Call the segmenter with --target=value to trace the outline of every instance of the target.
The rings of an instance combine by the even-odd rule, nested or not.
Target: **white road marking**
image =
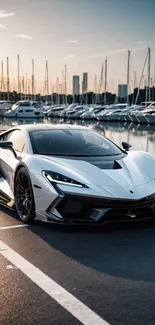
[[[52,298],[56,301],[71,314],[80,321],[83,325],[111,325],[108,323],[99,316],[65,289],[58,284],[53,280],[46,275],[39,269],[29,262],[16,252],[1,241],[0,242],[0,254],[13,264],[31,280]]]
[[[6,226],[0,227],[0,230],[10,229],[14,228],[27,227],[29,226],[26,224],[20,224],[20,225]]]

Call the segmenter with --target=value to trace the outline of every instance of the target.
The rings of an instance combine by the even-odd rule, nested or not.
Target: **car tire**
[[[14,187],[15,205],[17,213],[22,222],[27,223],[31,223],[35,217],[36,216],[35,209],[35,204],[32,186],[30,177],[25,167],[21,167],[17,172],[16,177],[15,175]]]

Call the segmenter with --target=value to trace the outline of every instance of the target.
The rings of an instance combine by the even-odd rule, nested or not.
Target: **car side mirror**
[[[129,149],[133,146],[131,145],[130,144],[126,142],[122,142],[122,146],[125,151],[129,151]]]
[[[13,145],[11,141],[0,141],[0,148],[2,149],[6,149],[12,151],[15,157],[16,159],[17,157],[17,155],[14,149],[13,150]]]

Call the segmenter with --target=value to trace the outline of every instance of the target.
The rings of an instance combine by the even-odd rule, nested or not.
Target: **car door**
[[[1,142],[2,141],[11,141],[13,144],[13,148],[18,156],[16,157],[15,156],[11,150],[0,148],[0,171],[2,178],[7,181],[8,185],[9,185],[8,190],[9,192],[9,188],[13,189],[13,182],[14,172],[16,167],[19,162],[19,161],[18,157],[22,157],[23,153],[26,153],[26,142],[23,134],[21,130],[17,129],[17,130],[10,131],[3,136],[2,138],[0,137]]]

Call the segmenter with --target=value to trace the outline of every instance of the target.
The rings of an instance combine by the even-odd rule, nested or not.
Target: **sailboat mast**
[[[17,57],[17,66],[18,80],[18,94],[20,94],[21,93],[20,88],[20,63],[19,54]]]
[[[34,99],[34,59],[32,59],[32,81],[31,79],[32,83],[32,92],[31,90],[32,94],[31,100],[33,101]]]
[[[25,74],[25,86],[24,84],[25,88],[25,98],[28,99],[27,97],[28,93],[28,90],[27,85],[28,87],[27,82],[27,74]]]
[[[25,88],[25,84],[24,75],[22,78],[22,91],[24,99],[26,99]],[[24,97],[24,95],[25,95],[25,96]]]
[[[4,76],[3,65],[3,61],[1,61],[1,100],[2,98],[2,93],[4,90]]]
[[[144,84],[145,92],[145,102],[147,102],[147,96],[148,98],[147,94],[148,96],[147,91],[147,82],[148,81],[144,80]]]
[[[145,61],[143,67],[140,80],[138,90],[136,97],[135,103],[136,105],[139,97],[139,94],[141,86],[143,79],[144,72],[147,61],[147,56],[149,55],[146,55]]]
[[[94,76],[94,85],[92,93],[94,94],[94,97],[92,94],[92,104],[95,104],[95,75]]]
[[[92,104],[95,104],[96,92],[96,86],[97,88],[96,81],[96,73],[94,76],[94,88],[93,92],[94,92]]]
[[[136,71],[134,71],[134,80],[133,89],[133,93],[132,104],[134,104],[134,93],[136,86],[137,81],[136,80],[137,76],[136,78]]]
[[[150,101],[150,96],[151,98],[150,94],[151,96],[150,91],[150,66],[151,52],[150,48],[148,48],[148,101]]]
[[[9,94],[10,88],[9,90],[10,86],[9,75],[9,59],[7,56],[6,60],[7,66],[7,99],[9,102]]]
[[[47,95],[49,95],[49,78],[48,65],[48,60],[46,64],[47,64]]]
[[[56,83],[56,87],[57,99],[57,103],[59,106],[59,79],[57,76]]]
[[[63,95],[62,104],[66,103],[65,102],[64,97],[64,91],[65,93],[64,86],[64,69],[62,72],[62,91]]]
[[[150,101],[153,101],[153,90],[152,92],[153,88],[153,78],[151,76],[150,81],[150,88],[151,86],[150,93]]]
[[[99,102],[100,104],[101,100],[101,93],[103,85],[103,79],[104,67],[102,62],[101,71],[100,78],[98,84],[98,90],[97,103]]]
[[[49,81],[48,68],[48,61],[46,61],[46,101],[47,101],[49,93]]]
[[[99,98],[99,103],[103,102],[102,101],[102,97],[103,85],[103,81],[104,69],[104,65],[102,62],[101,74],[100,79],[100,83]]]
[[[136,88],[137,82],[137,75],[135,70],[134,72],[134,90]]]
[[[67,65],[65,65],[65,81],[64,79],[65,85],[65,102],[67,105]]]
[[[129,92],[130,78],[130,62],[131,52],[132,51],[128,50],[128,55],[127,70],[127,102],[129,105]]]
[[[52,90],[51,99],[51,105],[53,108],[53,100],[54,90],[54,86],[52,86]]]
[[[105,80],[104,93],[104,103],[106,106],[107,102],[107,98],[106,94],[107,90],[107,57],[105,60]]]
[[[59,87],[60,93],[59,91],[60,94],[59,103],[62,104],[62,85],[63,84],[59,83]]]
[[[29,83],[30,79],[27,79],[27,83],[28,91],[28,99],[31,97],[29,96],[30,94],[30,84]]]

